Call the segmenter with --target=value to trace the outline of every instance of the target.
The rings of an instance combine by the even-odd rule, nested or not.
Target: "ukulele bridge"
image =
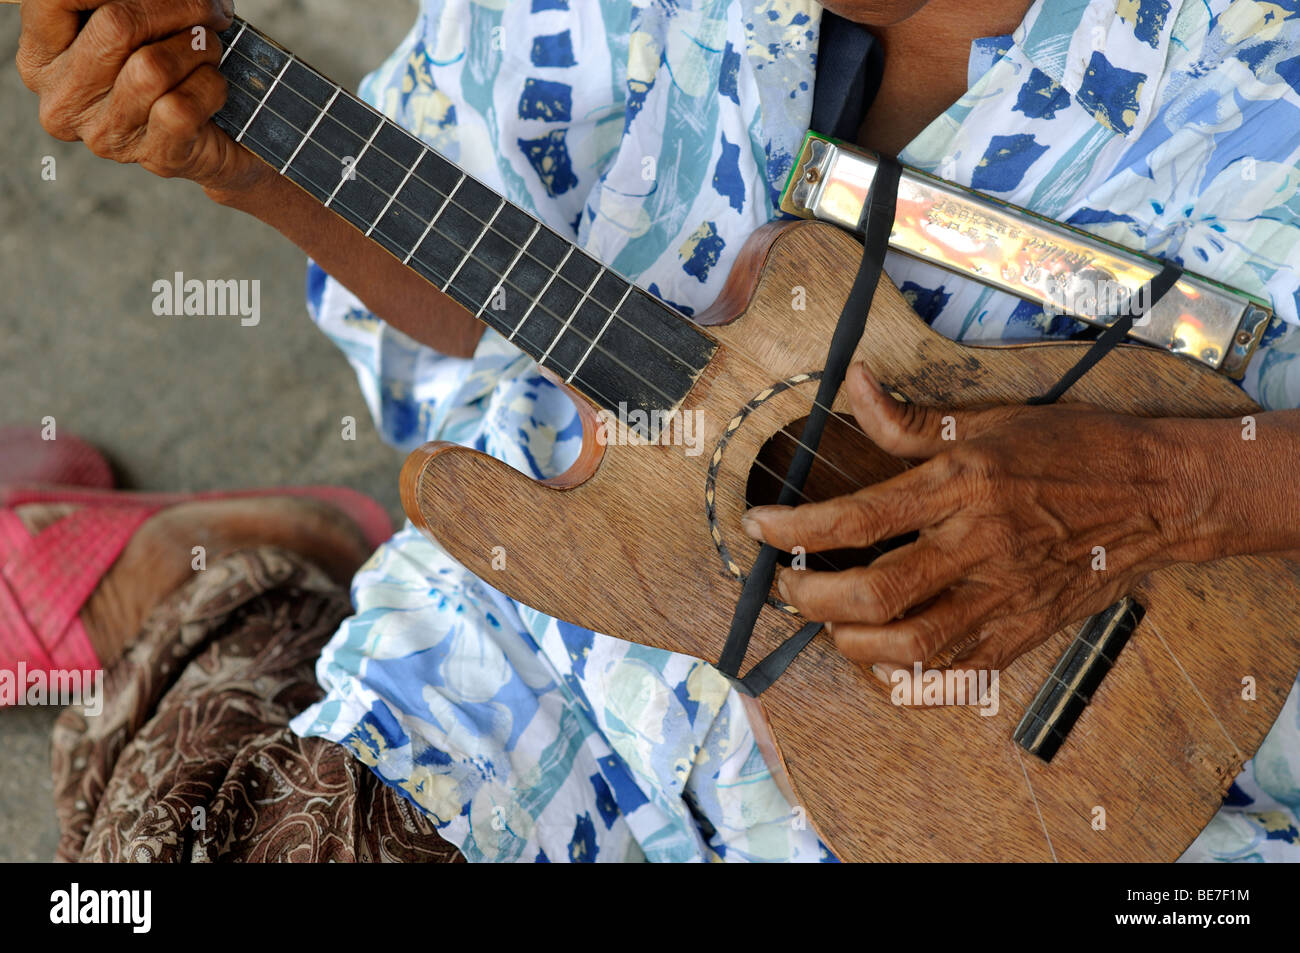
[[[1025,750],[1049,763],[1063,743],[1145,613],[1145,608],[1130,597],[1126,597],[1104,611],[1088,619],[1055,666],[1027,709],[1013,734],[1013,740]]]
[[[1066,315],[1103,328],[1149,293],[1149,282],[1163,267],[1156,259],[909,167],[904,167],[890,245],[893,249],[1041,305],[1050,314]],[[1273,315],[1269,306],[1259,298],[1188,272],[1163,299],[1136,321],[1129,338],[1202,363],[1234,379],[1240,379]],[[807,135],[779,204],[787,214],[826,221],[856,233],[877,169],[876,154],[811,133]]]

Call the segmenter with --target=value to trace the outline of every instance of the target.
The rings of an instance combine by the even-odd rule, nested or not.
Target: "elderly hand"
[[[1107,412],[1089,405],[1011,406],[952,412],[901,403],[884,392],[861,364],[851,370],[846,384],[857,420],[869,438],[890,454],[925,461],[897,476],[845,497],[796,507],[757,506],[743,517],[747,533],[788,552],[799,546],[808,552],[866,547],[914,531],[919,537],[862,567],[836,573],[786,569],[778,576],[778,590],[808,619],[825,622],[840,652],[868,665],[886,682],[895,669],[959,650],[962,669],[999,669],[1064,626],[1110,606],[1147,573],[1176,561],[1211,558],[1200,519],[1214,493],[1188,467],[1189,447],[1200,421],[1144,419]]]
[[[233,9],[230,0],[26,0],[22,7],[22,30],[16,62],[22,81],[39,96],[40,122],[49,133],[64,141],[82,140],[97,155],[124,163],[136,163],[160,176],[188,178],[210,188],[235,189],[252,183],[261,173],[260,164],[209,120],[225,103],[228,85],[218,70],[222,47],[216,33],[230,26]]]

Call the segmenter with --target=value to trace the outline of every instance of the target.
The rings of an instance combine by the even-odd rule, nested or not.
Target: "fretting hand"
[[[41,125],[52,135],[64,141],[83,141],[96,155],[124,163],[136,163],[159,176],[187,178],[207,187],[230,189],[248,186],[261,171],[260,164],[210,121],[226,101],[227,83],[217,68],[223,50],[216,33],[232,24],[231,0],[29,0],[22,6],[22,30],[16,61],[21,80],[38,95]]]

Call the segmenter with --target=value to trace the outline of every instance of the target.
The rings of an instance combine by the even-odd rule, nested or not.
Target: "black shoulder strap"
[[[795,505],[808,477],[833,405],[864,331],[882,269],[895,216],[897,192],[902,166],[892,157],[880,156],[868,203],[864,207],[860,224],[864,237],[864,251],[855,280],[836,326],[816,398],[800,437],[799,446],[791,462],[778,501],[782,505]],[[747,694],[758,695],[775,681],[822,627],[820,623],[807,624],[760,663],[744,678],[738,676],[757,620],[767,598],[775,573],[778,550],[764,543],[744,583],[717,668]]]
[[[1095,342],[1073,367],[1046,393],[1026,401],[1030,405],[1043,405],[1055,403],[1081,378],[1107,354],[1126,339],[1129,332],[1143,315],[1166,295],[1181,279],[1183,272],[1179,266],[1169,263],[1164,263],[1161,270],[1150,282],[1146,293],[1135,296],[1128,311],[1116,317],[1097,338]]]

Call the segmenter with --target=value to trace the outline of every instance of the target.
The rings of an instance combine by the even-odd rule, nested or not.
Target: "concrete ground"
[[[397,479],[402,458],[379,441],[348,365],[308,318],[303,304],[304,255],[276,232],[252,219],[215,206],[191,183],[159,180],[140,170],[97,159],[80,144],[54,141],[38,126],[35,97],[22,85],[12,65],[19,31],[19,9],[0,6],[0,335],[0,425],[40,426],[43,417],[54,416],[60,433],[77,433],[109,455],[123,487],[152,490],[193,490],[312,483],[348,485],[374,495],[399,518]],[[376,0],[361,7],[347,0],[237,0],[238,12],[343,85],[353,88],[365,71],[380,62],[415,21],[416,0]],[[50,859],[57,842],[49,772],[48,739],[56,709],[0,709],[0,861]],[[261,279],[261,324],[242,328],[237,318],[157,317],[152,312],[152,282],[180,270],[188,277]],[[341,417],[357,419],[356,441],[341,440]],[[56,180],[44,181],[41,175],[45,156],[54,156]]]

